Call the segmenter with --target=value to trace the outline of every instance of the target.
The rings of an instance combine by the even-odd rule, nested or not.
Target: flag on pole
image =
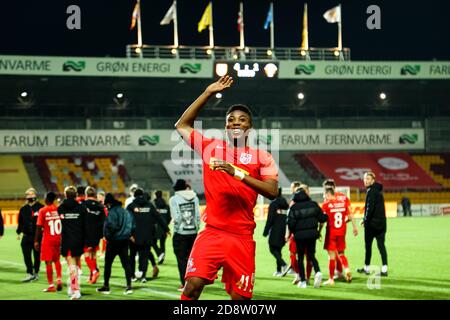
[[[211,1],[206,8],[198,24],[198,32],[202,32],[206,27],[211,25],[212,17],[212,8]]]
[[[137,1],[132,14],[132,18],[131,23],[130,30],[134,29],[136,27],[136,23],[139,18],[140,14],[140,8],[139,1]]]
[[[340,23],[341,21],[341,6],[339,5],[325,12],[323,16],[328,23]]]
[[[264,29],[268,29],[270,23],[272,22],[273,18],[273,6],[271,5],[268,12],[266,20],[264,25]]]
[[[238,23],[237,27],[240,34],[240,48],[245,48],[245,44],[244,25],[244,11],[243,4],[244,3],[240,2],[240,8],[239,10],[237,23]]]
[[[303,21],[302,34],[302,38],[301,49],[305,50],[309,50],[309,44],[308,25],[308,20],[307,3],[305,3],[304,6]]]
[[[243,28],[243,14],[241,10],[239,10],[238,15],[237,24],[237,28],[240,33]]]
[[[173,19],[174,21],[175,15],[175,3],[173,3],[163,18],[160,23],[160,25],[166,25],[170,24]]]

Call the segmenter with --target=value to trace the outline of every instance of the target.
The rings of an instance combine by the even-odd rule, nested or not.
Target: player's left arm
[[[36,251],[39,251],[40,248],[39,247],[40,242],[41,242],[43,230],[43,227],[39,225],[37,225],[35,235],[34,243],[34,247]]]
[[[358,234],[358,230],[356,222],[354,218],[354,216],[352,212],[351,212],[349,207],[347,207],[347,217],[349,221],[351,221],[353,228],[353,232],[354,236],[357,236]]]

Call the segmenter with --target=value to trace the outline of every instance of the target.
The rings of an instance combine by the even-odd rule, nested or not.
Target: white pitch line
[[[172,294],[167,292],[161,291],[156,290],[148,288],[140,288],[136,290],[148,292],[156,295],[169,297],[177,299],[181,298],[180,297],[180,295]],[[19,266],[19,267],[23,266],[23,264],[11,261],[4,260],[0,260],[0,263],[3,264],[7,264],[15,266]],[[111,284],[119,286],[123,286],[123,283],[114,282],[110,282]],[[82,278],[87,279],[87,277],[82,276]]]

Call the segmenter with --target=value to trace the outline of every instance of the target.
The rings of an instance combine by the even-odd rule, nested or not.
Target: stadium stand
[[[414,155],[412,156],[414,160],[433,180],[441,185],[446,188],[450,188],[450,153],[441,153],[439,154],[426,154]]]
[[[0,156],[0,181],[3,181],[0,185],[0,198],[10,198],[19,193],[22,194],[28,188],[32,185],[21,157],[19,156]]]
[[[25,162],[34,162],[46,190],[50,190],[61,194],[67,185],[90,185],[95,187],[99,190],[110,192],[121,195],[125,194],[126,184],[129,179],[125,166],[118,156],[105,156],[50,156],[24,157]]]

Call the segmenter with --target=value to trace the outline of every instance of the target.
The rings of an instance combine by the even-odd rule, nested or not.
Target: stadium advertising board
[[[342,150],[362,151],[367,150],[417,150],[424,149],[425,145],[425,137],[423,129],[368,129],[364,130],[358,129],[310,129],[308,130],[280,130],[280,150],[303,151]]]
[[[140,77],[211,78],[212,76],[212,61],[204,60],[162,59],[97,58],[73,57],[54,57],[22,56],[0,56],[0,75],[29,75],[56,76],[87,76]]]
[[[75,152],[124,152],[175,151],[189,149],[181,139],[178,133],[174,130],[0,130],[0,153]],[[293,130],[263,129],[257,130],[253,136],[253,145],[268,146],[268,150],[293,151],[332,151],[347,150],[351,151],[380,150],[419,150],[424,149],[424,129],[373,129],[369,130],[353,129],[327,129]],[[223,134],[223,130],[204,130],[206,136],[217,136],[217,134]]]
[[[419,79],[450,79],[450,61],[438,62],[382,62],[378,61],[374,62],[324,61],[280,61],[279,79],[322,79],[375,79],[396,80]]]
[[[363,187],[362,180],[365,172],[370,170],[376,174],[376,180],[382,184],[387,189],[392,189],[396,188],[403,189],[406,187],[421,188],[438,188],[439,186],[412,158],[408,153],[309,153],[308,157],[319,171],[326,177],[333,177],[338,185],[344,185],[352,187]]]

